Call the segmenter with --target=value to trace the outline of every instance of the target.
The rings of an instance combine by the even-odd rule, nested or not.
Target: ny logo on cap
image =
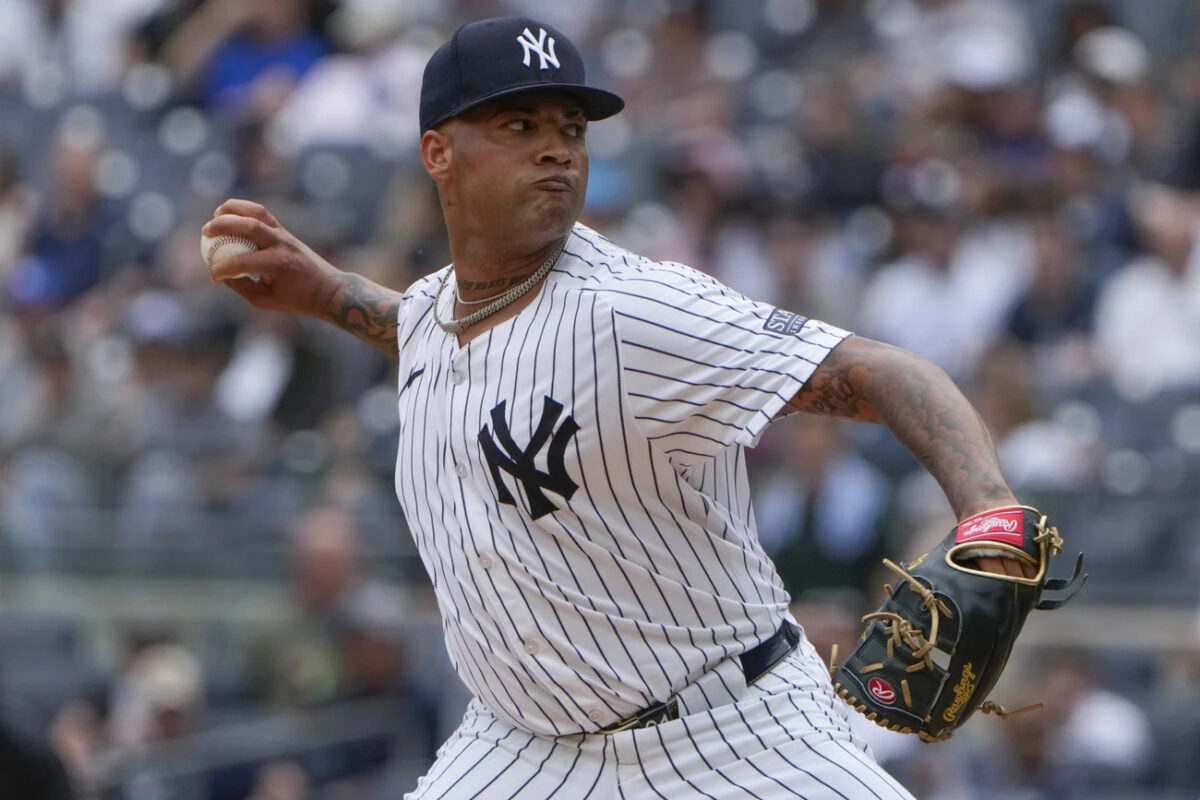
[[[545,70],[552,64],[554,68],[559,68],[560,64],[555,53],[555,39],[548,36],[545,28],[539,28],[539,33],[536,39],[529,28],[525,28],[521,36],[516,39],[522,47],[524,52],[523,65],[527,67],[531,66],[531,55],[536,52],[539,58],[540,64],[539,69]]]

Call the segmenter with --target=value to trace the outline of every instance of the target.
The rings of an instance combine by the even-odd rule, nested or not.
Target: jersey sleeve
[[[770,421],[792,399],[827,354],[850,333],[837,327],[746,298],[707,275],[681,265],[664,264],[626,279],[609,292],[626,396],[637,424],[655,446],[686,461],[717,456],[729,446],[754,446]]]

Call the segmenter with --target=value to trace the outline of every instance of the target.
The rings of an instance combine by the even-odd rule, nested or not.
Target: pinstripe
[[[649,319],[628,313],[624,313],[620,316],[643,325],[651,326],[680,335],[687,336],[697,342],[702,342],[715,348],[727,349],[741,354],[762,355],[774,355],[801,360],[814,365],[814,360],[803,355],[764,347],[755,349],[738,346],[705,337],[682,333],[670,327]],[[681,313],[690,314],[698,320],[708,320],[703,315],[682,309],[678,309]],[[754,333],[753,329],[735,325],[730,326],[744,333]]]
[[[514,766],[520,762],[521,756],[535,741],[532,737],[527,737],[525,743],[518,748],[512,756],[511,760],[497,772],[492,765],[488,765],[487,773],[490,777],[482,787],[471,795],[471,799],[481,797]],[[472,773],[477,769],[492,751],[485,751],[484,756],[472,766]],[[471,773],[466,773],[460,778],[467,778]],[[458,785],[458,781],[449,788],[452,789]],[[516,733],[515,729],[509,733]],[[508,739],[508,735],[502,738]]]
[[[813,746],[812,751],[817,753],[829,763],[835,766],[877,800],[883,800],[880,794],[863,780],[856,771],[847,766],[840,758],[847,755],[854,759],[854,750],[843,741],[839,741],[831,738],[830,740]],[[833,745],[839,752],[839,758],[821,753],[818,748],[825,748]],[[865,766],[865,759],[855,759],[860,767]],[[904,797],[893,789],[892,793],[899,797]],[[869,770],[861,770],[867,774],[871,774]]]
[[[610,763],[609,751],[613,748],[611,739],[606,737],[600,754],[599,763],[595,779],[581,800],[589,800],[594,794],[606,772],[610,771],[614,771],[615,759]],[[557,794],[557,790],[552,794]],[[554,795],[549,795],[548,799]],[[569,798],[569,800],[574,800],[574,798]]]
[[[563,699],[569,700],[577,709],[582,710],[571,693],[560,687],[561,691],[551,695],[555,703],[566,713],[568,713]],[[513,629],[519,631],[519,626],[513,617],[510,605],[502,602],[498,602],[495,604],[502,608]],[[496,534],[497,526],[492,525],[490,519],[488,521],[488,528],[490,532],[493,545],[493,549],[499,552],[500,548],[496,547],[497,543]],[[534,620],[536,626],[536,617],[527,597],[524,593],[520,593],[520,598],[524,602],[530,618]],[[494,576],[489,572],[487,575],[492,590],[498,598],[502,594],[496,586]],[[506,559],[501,562],[511,581],[512,579],[511,569]],[[526,667],[524,671],[527,677],[531,680],[538,680]],[[552,683],[556,682],[542,669],[538,671],[545,674],[545,679]],[[534,700],[535,705],[545,714],[549,715],[538,701]],[[498,526],[509,534],[510,538],[513,536],[513,532],[505,526]],[[491,363],[491,359],[483,359],[484,370]],[[464,487],[463,504],[465,508],[467,501]],[[518,649],[509,643],[508,648],[510,651]],[[529,693],[522,682],[522,688],[528,696]],[[475,553],[477,558],[481,555],[476,548]],[[488,343],[489,349],[492,342],[489,338]],[[464,420],[464,431],[468,426]],[[555,724],[556,732],[562,732],[557,729],[557,724]],[[464,415],[466,410],[464,407]],[[536,628],[540,631],[540,627]],[[501,380],[503,376],[501,373]]]
[[[659,483],[659,475],[656,471],[653,475],[653,481],[655,496],[660,499],[661,506],[679,533],[682,540],[699,566],[713,595],[717,592],[716,582],[709,570],[709,565],[698,555],[693,542],[684,532],[684,525],[670,506],[665,503],[661,503],[661,499],[664,495],[662,488]],[[722,646],[721,661],[729,655],[728,650]],[[649,455],[653,456],[653,449],[647,441],[646,447]],[[695,608],[696,600],[694,596],[688,595],[689,600]],[[730,624],[728,618],[722,615],[722,620],[726,625]],[[679,479],[678,476],[674,476],[676,483]],[[698,619],[700,613],[697,608]],[[717,609],[720,613],[720,605]],[[714,644],[716,643],[714,633]],[[682,490],[680,494],[682,498]]]
[[[830,743],[844,752],[847,757],[857,762],[860,768],[857,772],[847,768],[847,773],[863,784],[865,788],[873,792],[877,798],[883,798],[875,790],[870,788],[863,779],[862,775],[873,775],[877,767],[864,753],[843,740],[835,740]],[[897,790],[894,786],[885,784],[884,788],[888,790],[889,795],[895,796],[901,800],[907,800],[906,795]],[[844,762],[838,761],[839,765],[844,766]]]
[[[646,785],[659,797],[665,800],[671,800],[665,795],[664,795],[654,783],[650,776],[646,771],[646,764],[654,761],[654,759],[644,758],[638,746],[637,739],[633,739],[633,746],[637,755],[637,763],[638,767],[646,781]],[[676,773],[683,781],[683,777],[676,768]],[[674,769],[674,764],[670,760],[668,755],[667,760]],[[717,800],[714,797],[710,800]]]
[[[535,741],[534,737],[529,737],[525,744],[518,749],[509,765],[495,775],[492,779],[473,795],[473,798],[481,797],[513,766],[519,763],[521,756]],[[511,796],[519,796],[520,792],[527,786],[540,774],[542,769],[553,754],[558,743],[551,742],[551,746],[542,760],[534,771],[522,784],[512,791]]]
[[[630,488],[651,527],[661,542],[664,550],[671,558],[678,573],[684,572],[682,564],[670,545],[666,536],[651,512],[647,504],[647,498],[641,490],[636,481],[630,480]],[[619,404],[617,408],[619,416],[628,474],[632,475],[634,471],[630,440],[630,433],[625,418],[624,404]],[[694,597],[690,594],[685,595],[694,615],[693,619],[698,622],[701,616]],[[680,658],[686,668],[688,662],[680,652]],[[671,618],[678,623],[673,609]],[[617,343],[613,342],[614,352],[618,351]],[[694,645],[694,639],[689,632],[689,639]],[[618,371],[618,382],[621,375]],[[656,492],[655,497],[661,499]],[[707,578],[707,570],[703,570]]]
[[[562,778],[557,785],[550,790],[545,796],[549,800],[555,796],[562,788],[570,786],[579,761],[583,754],[581,750],[576,750],[572,759],[570,767],[565,770]],[[603,768],[603,760],[600,769],[597,770],[596,777],[588,791],[589,796],[594,787],[598,784]],[[553,749],[549,752],[553,753]]]
[[[841,730],[831,694],[814,690],[807,660],[795,659],[790,686],[781,677],[728,709],[725,704],[749,691],[712,669],[771,636],[785,617],[788,598],[755,532],[743,447],[751,446],[845,332],[808,320],[793,337],[763,329],[772,310],[683,265],[650,263],[579,225],[530,305],[462,346],[434,326],[431,312],[441,271],[410,286],[400,308],[397,401],[401,419],[395,488],[443,614],[443,630],[453,666],[477,699],[414,796],[461,798],[638,797],[647,792],[666,798],[776,797],[811,785],[822,799],[846,796],[827,760],[852,773],[878,769],[829,732]],[[703,676],[687,705],[719,705],[640,737],[588,733],[674,694]],[[816,752],[807,737],[827,736],[836,746]],[[630,762],[619,754],[632,743],[639,757]],[[773,748],[795,739],[785,758]]]
[[[613,536],[613,541],[617,551],[613,559],[618,572],[624,577],[630,588],[632,596],[636,601],[644,618],[649,618],[645,605],[638,593],[635,583],[617,561],[616,556],[625,558],[626,554],[617,537]],[[598,450],[600,458],[601,471],[614,499],[618,497],[612,486],[603,438],[599,443]],[[594,328],[595,321],[594,312],[591,318],[593,327],[591,331],[593,370],[596,370],[596,332]],[[600,523],[612,536],[612,531],[607,520],[603,515],[596,514]],[[644,683],[648,683],[645,679],[637,660],[633,659],[635,670]],[[627,527],[629,522],[619,502],[614,503]],[[585,485],[588,499],[596,508],[590,485]],[[600,417],[599,395],[596,395],[596,414]],[[651,566],[654,566],[648,554],[643,545],[642,550]],[[648,699],[656,696],[656,692],[651,691],[647,693]],[[631,540],[640,545],[640,540],[635,535]],[[669,682],[669,677],[664,669],[664,678]],[[660,661],[658,666],[663,667]]]
[[[724,562],[720,557],[711,541],[706,538],[713,550],[713,559],[703,559],[698,551],[692,550],[699,563],[709,563],[718,565],[731,586],[736,590],[735,582]],[[716,607],[722,621],[731,631],[731,638],[745,649],[745,644],[738,636],[734,625],[727,616],[723,607],[718,603]],[[683,489],[683,481],[677,475],[674,485],[682,506],[686,510],[688,502],[688,495]],[[729,650],[722,644],[722,658],[729,656]],[[692,544],[690,537],[684,537],[690,548]],[[716,631],[710,629],[716,645]],[[714,581],[714,589],[719,590]],[[706,508],[702,515],[707,516]]]
[[[739,374],[744,371],[780,376],[789,376],[785,371],[754,366],[743,369],[731,364],[719,364],[696,358],[691,358],[650,345],[627,340],[626,344],[630,347],[645,350],[653,353],[657,356],[683,361],[698,366],[715,369],[726,370],[732,373]],[[725,384],[730,387],[733,384]]]
[[[729,400],[722,398],[714,398],[713,402],[717,402],[726,404],[743,411],[755,412],[757,409],[752,409]],[[631,397],[636,398],[655,399],[655,396],[631,391],[626,393]],[[679,398],[676,402],[697,407],[704,407],[704,403],[697,402]],[[645,370],[641,370],[630,366],[626,371],[653,376],[657,376],[657,373],[653,373]],[[676,382],[689,383],[676,378],[668,378]],[[703,384],[711,387],[722,388],[715,384]],[[739,387],[757,390],[755,387]]]
[[[457,786],[470,777],[481,764],[490,759],[493,754],[500,751],[493,749],[481,749],[479,756],[470,766],[460,772],[453,782],[444,790],[441,796],[445,796]],[[512,729],[498,740],[502,741],[515,733],[515,729]],[[487,774],[493,774],[491,769],[487,769]]]
[[[810,752],[816,755],[823,761],[830,764],[835,768],[847,773],[852,778],[856,777],[846,767],[835,760],[829,758],[820,752],[815,746],[804,740],[804,743]],[[776,754],[790,765],[797,769],[803,769],[800,765],[796,764],[781,753],[776,750]],[[768,708],[768,714],[778,723],[778,717]],[[830,786],[814,774],[813,778],[824,785]],[[809,719],[808,714],[802,711],[801,712],[807,722]],[[832,733],[828,733],[830,740],[832,741]],[[839,792],[839,796],[844,796]]]
[[[847,796],[838,791],[815,774],[792,763],[791,761],[780,755],[780,758],[791,766],[809,777],[815,782],[820,784],[844,800],[850,800]],[[771,781],[787,792],[792,796],[799,797],[803,800],[804,796],[779,780],[765,772],[762,768],[752,762],[746,761],[747,765],[765,778]]]

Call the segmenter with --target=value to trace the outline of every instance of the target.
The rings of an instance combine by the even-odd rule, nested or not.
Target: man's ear
[[[452,140],[445,134],[437,130],[429,130],[423,134],[420,144],[420,151],[423,165],[429,175],[440,184],[444,182],[449,176],[449,168],[452,152]]]

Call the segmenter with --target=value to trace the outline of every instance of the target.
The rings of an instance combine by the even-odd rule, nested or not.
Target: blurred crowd
[[[942,366],[967,392],[990,427],[1017,495],[1050,511],[1073,550],[1087,549],[1091,581],[1075,604],[1194,610],[1200,561],[1200,261],[1200,53],[1200,6],[1192,0],[2,0],[0,25],[0,577],[147,574],[257,577],[289,587],[273,624],[183,630],[150,618],[122,628],[117,656],[96,657],[78,623],[0,608],[0,723],[56,753],[80,797],[282,800],[395,797],[415,780],[462,705],[461,689],[448,673],[427,591],[394,499],[395,377],[388,361],[342,332],[305,320],[258,312],[209,281],[199,253],[199,227],[226,196],[255,198],[333,263],[398,289],[449,260],[436,193],[417,160],[417,103],[423,62],[460,22],[517,12],[555,24],[582,47],[592,80],[625,96],[626,112],[590,128],[591,176],[584,221],[627,248],[708,271],[743,293],[915,351]],[[985,724],[947,745],[923,749],[869,730],[881,758],[923,798],[1195,797],[1200,790],[1200,627],[1145,635],[1156,647],[1121,646],[1121,632],[1044,649],[1020,667],[1044,712]],[[789,419],[751,455],[759,529],[821,650],[845,638],[880,594],[879,557],[913,557],[954,522],[936,486],[885,431],[817,418]]]

